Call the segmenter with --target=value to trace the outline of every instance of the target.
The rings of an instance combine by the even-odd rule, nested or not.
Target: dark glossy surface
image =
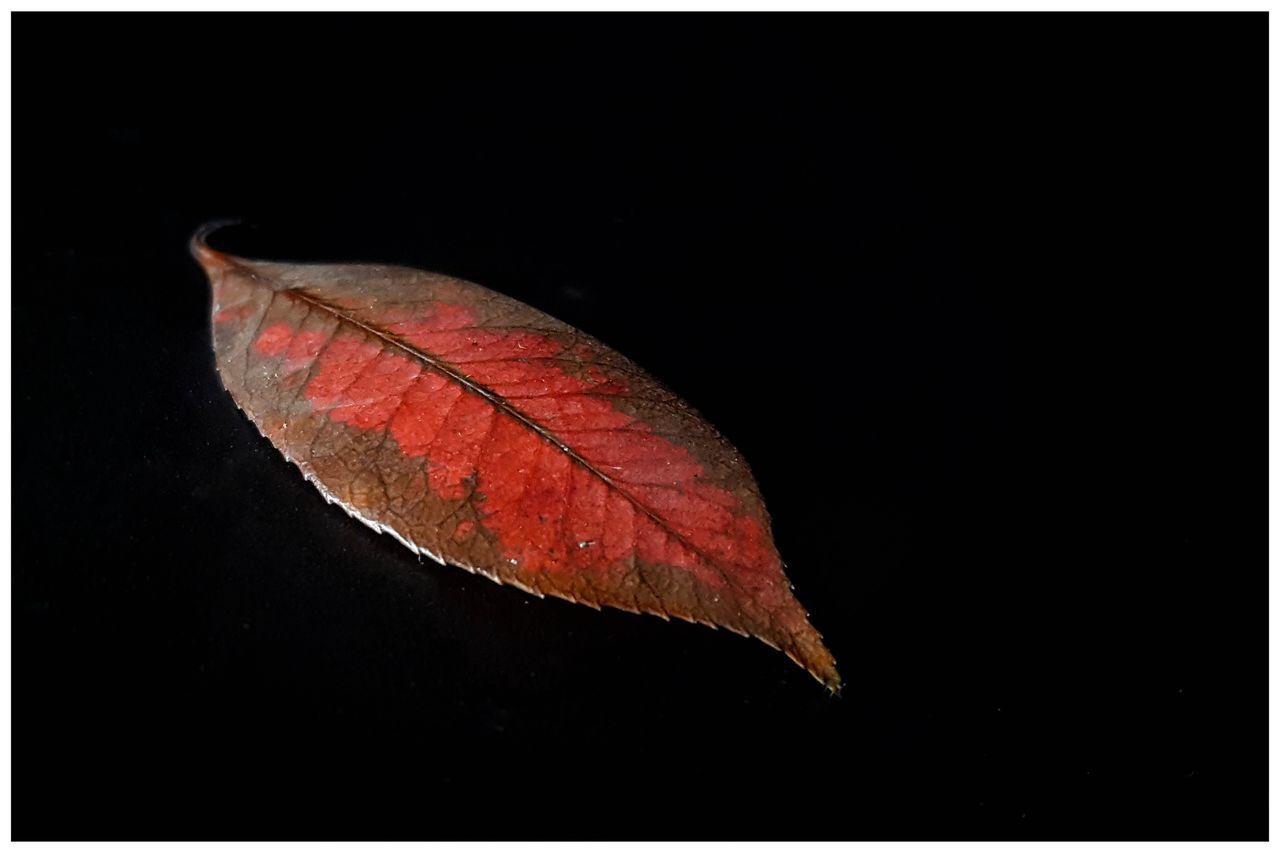
[[[658,18],[17,17],[14,26],[14,830],[16,837],[1258,838],[1265,834],[1265,618],[1263,420],[1266,17],[1041,16]],[[233,406],[218,384],[208,339],[207,284],[185,246],[192,229],[216,215],[246,219],[222,244],[250,257],[397,262],[485,282],[611,343],[700,409],[752,461],[791,577],[841,665],[845,694],[836,700],[779,654],[733,635],[545,601],[425,562],[327,506]]]

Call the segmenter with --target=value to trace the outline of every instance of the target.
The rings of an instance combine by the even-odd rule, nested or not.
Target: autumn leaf
[[[192,238],[192,250],[211,280],[213,341],[221,382],[258,428],[330,501],[415,551],[538,595],[692,621],[753,636],[784,652],[834,691],[840,683],[833,659],[790,589],[758,488],[739,452],[694,410],[633,363],[593,338],[520,302],[470,282],[409,268],[371,264],[289,264],[237,258],[208,247],[205,227]]]

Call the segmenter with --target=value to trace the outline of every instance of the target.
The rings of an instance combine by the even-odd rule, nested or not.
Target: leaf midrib
[[[446,361],[374,325],[363,322],[321,299],[294,288],[286,288],[273,292],[288,295],[332,315],[341,322],[345,322],[382,341],[403,351],[457,382],[463,387],[484,399],[559,449],[575,462],[593,474],[690,549],[701,556],[728,582],[745,592],[733,577],[721,567],[718,561],[673,527],[664,519],[544,426],[518,410],[501,395],[466,375]],[[650,589],[658,599],[657,591]],[[641,579],[648,585],[640,572]]]

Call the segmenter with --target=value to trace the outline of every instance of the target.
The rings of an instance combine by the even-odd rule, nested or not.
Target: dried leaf
[[[227,390],[260,430],[331,502],[418,552],[539,595],[693,621],[754,636],[783,651],[834,691],[840,684],[834,661],[790,590],[757,486],[739,453],[689,406],[631,362],[592,338],[522,303],[467,281],[399,266],[277,263],[231,257],[206,245],[204,228],[192,240],[192,251],[209,275],[213,292],[213,339],[218,371]]]

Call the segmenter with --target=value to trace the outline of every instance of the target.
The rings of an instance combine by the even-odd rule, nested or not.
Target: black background
[[[1267,34],[1265,15],[191,16],[17,15],[14,20],[14,832],[17,838],[1121,838],[1266,836],[1266,579],[1263,549]],[[839,661],[848,686],[837,699],[765,645],[701,628],[540,600],[415,558],[327,505],[255,431],[219,387],[208,343],[208,288],[185,243],[197,224],[222,215],[245,219],[213,242],[249,257],[397,262],[474,279],[573,323],[633,357],[697,407],[741,448],[761,483],[796,590]]]

